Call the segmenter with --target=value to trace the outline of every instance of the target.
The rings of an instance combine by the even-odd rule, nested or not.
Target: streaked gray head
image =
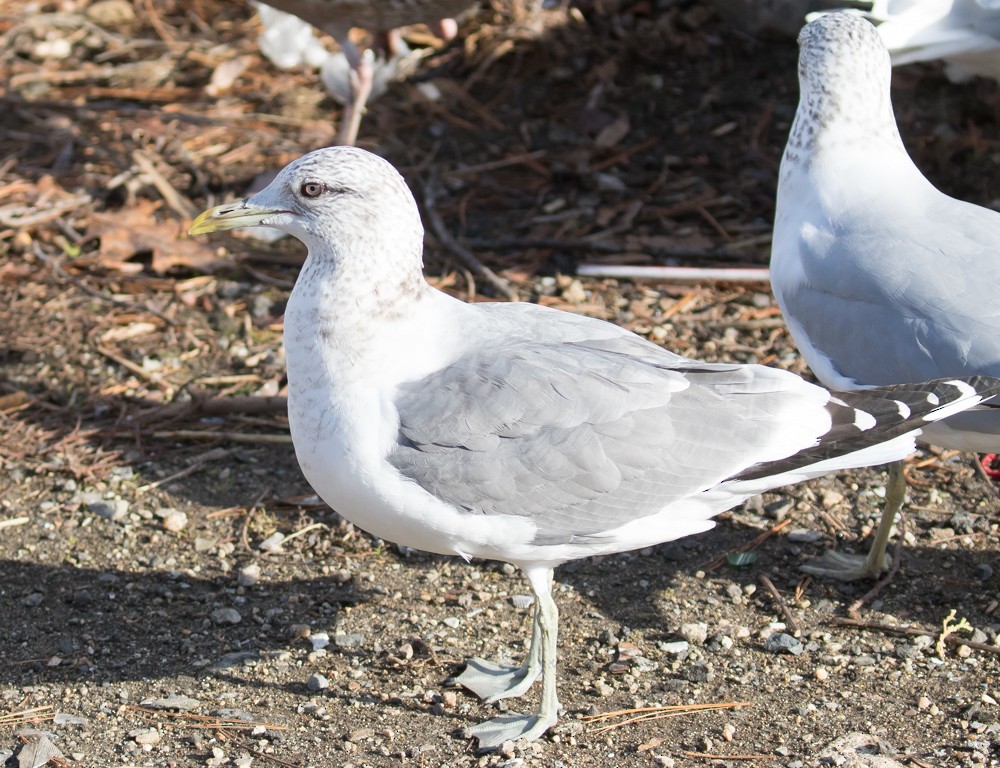
[[[821,16],[803,27],[798,39],[800,48],[798,68],[800,88],[800,100],[788,149],[809,149],[820,143],[862,140],[866,142],[885,140],[899,142],[890,99],[891,64],[889,55],[876,29],[867,21],[855,14],[840,12]]]

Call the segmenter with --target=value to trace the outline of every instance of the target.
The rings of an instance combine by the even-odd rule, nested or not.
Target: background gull
[[[934,188],[911,162],[899,137],[890,100],[891,61],[873,25],[852,14],[829,14],[810,22],[800,34],[800,101],[781,165],[771,262],[772,285],[792,335],[818,379],[830,388],[852,388],[923,380],[934,377],[1000,373],[1000,306],[999,213],[948,197]],[[867,559],[833,553],[807,570],[846,579],[878,575],[885,567],[885,550],[890,528],[906,489],[900,466],[896,465],[876,539]],[[1000,448],[1000,408],[985,405],[930,427],[922,439],[941,446],[971,451],[988,451]]]
[[[265,190],[249,198],[205,211],[190,228],[193,234],[256,224],[279,228],[302,240],[310,251],[286,307],[284,332],[289,383],[289,421],[298,461],[308,481],[335,510],[374,535],[430,552],[508,561],[522,568],[537,597],[530,648],[523,666],[510,668],[473,658],[458,681],[489,701],[521,695],[541,676],[542,704],[533,715],[507,714],[466,730],[487,750],[514,738],[536,739],[557,720],[556,643],[558,612],[550,591],[554,567],[568,560],[644,547],[709,529],[714,515],[761,491],[835,470],[897,459],[911,451],[917,427],[979,402],[973,387],[1000,388],[998,380],[949,381],[836,395],[784,371],[753,365],[704,364],[676,355],[607,322],[527,304],[466,304],[430,287],[422,277],[422,226],[414,200],[402,179],[386,161],[356,148],[340,147],[315,151],[286,167]]]
[[[449,39],[455,35],[457,28],[452,18],[471,7],[474,0],[260,0],[262,4],[299,18],[333,37],[341,47],[347,62],[346,83],[339,83],[337,59],[324,60],[323,83],[344,102],[344,113],[337,140],[339,144],[351,145],[355,142],[364,108],[376,84],[374,58],[369,51],[361,52],[348,34],[353,27],[364,27],[375,33],[393,33],[399,27],[422,22],[433,23],[442,36]],[[274,39],[268,38],[261,43],[280,59],[288,53],[285,46],[275,44]],[[399,41],[398,34],[390,34],[390,47]],[[381,73],[388,77],[392,72]]]
[[[849,10],[850,13],[859,13],[878,25],[878,31],[890,53],[892,62],[896,66],[938,59],[946,60],[945,72],[952,81],[961,82],[977,75],[1000,79],[1000,0],[874,0],[867,11]]]

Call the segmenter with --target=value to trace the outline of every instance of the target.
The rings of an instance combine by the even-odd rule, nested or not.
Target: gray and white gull
[[[948,197],[928,182],[909,158],[898,132],[890,99],[891,61],[882,40],[870,23],[853,14],[835,13],[819,17],[804,27],[799,38],[799,105],[781,164],[771,259],[771,284],[792,336],[818,379],[828,388],[847,389],[895,384],[949,376],[1000,375],[1000,213]],[[831,553],[805,568],[811,572],[845,579],[875,577],[887,567],[886,547],[893,522],[906,493],[900,464],[893,466],[886,506],[868,557]],[[1000,410],[993,401],[925,428],[921,440],[947,448],[983,452],[1000,450]]]
[[[264,224],[304,241],[309,253],[286,306],[284,332],[289,384],[289,422],[298,461],[306,478],[325,501],[354,524],[385,539],[430,552],[507,561],[521,568],[537,596],[530,647],[523,665],[512,668],[473,658],[457,681],[489,702],[520,695],[542,677],[541,705],[531,714],[506,714],[465,730],[487,750],[509,739],[536,739],[557,721],[556,664],[557,608],[550,592],[554,568],[565,561],[648,546],[710,529],[713,516],[762,491],[836,470],[895,460],[911,452],[919,427],[978,402],[1000,388],[1000,380],[952,380],[837,395],[785,371],[754,365],[705,364],[681,357],[610,323],[525,303],[468,304],[432,288],[422,277],[423,231],[416,203],[401,176],[385,161],[358,148],[336,147],[311,152],[283,169],[266,189],[248,198],[207,210],[192,225],[191,234]]]

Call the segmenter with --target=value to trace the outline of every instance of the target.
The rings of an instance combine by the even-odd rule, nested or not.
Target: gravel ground
[[[446,683],[468,655],[518,660],[530,626],[529,588],[510,566],[403,552],[356,529],[313,499],[294,462],[283,417],[270,398],[283,392],[280,313],[303,252],[295,243],[257,245],[220,237],[209,247],[179,239],[187,215],[243,189],[252,177],[328,140],[336,111],[308,72],[278,73],[259,60],[247,7],[210,1],[135,3],[131,19],[96,15],[88,2],[13,2],[3,33],[0,218],[0,754],[19,765],[152,766],[746,766],[959,766],[1000,764],[997,490],[975,470],[974,457],[925,450],[913,465],[901,563],[895,578],[851,617],[851,606],[874,586],[804,579],[797,566],[831,544],[863,552],[879,512],[886,477],[879,469],[837,475],[758,499],[721,517],[713,532],[642,551],[572,563],[559,569],[561,723],[538,743],[481,756],[458,732],[498,711]],[[447,232],[503,277],[524,298],[611,320],[701,359],[763,362],[805,373],[766,286],[646,284],[574,278],[579,261],[766,264],[776,169],[795,104],[795,43],[752,38],[695,3],[598,3],[532,17],[518,4],[486,6],[463,25],[462,42],[430,56],[417,78],[370,106],[361,141],[396,163],[415,187],[428,223],[428,278],[459,295],[489,301],[497,292],[456,256]],[[923,169],[947,192],[991,204],[1000,134],[995,83],[949,84],[936,66],[898,72],[894,96],[905,139]],[[241,80],[210,99],[204,91],[219,63],[248,56]],[[624,710],[685,705],[704,707],[657,720],[592,719]],[[736,568],[729,555],[760,540],[753,561]]]

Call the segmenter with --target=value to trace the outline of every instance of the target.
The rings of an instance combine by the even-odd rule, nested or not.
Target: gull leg
[[[877,578],[890,567],[890,561],[886,553],[891,529],[904,500],[906,489],[906,484],[902,461],[897,461],[889,465],[889,477],[884,508],[874,540],[867,556],[855,555],[830,551],[801,567],[802,571],[815,575],[847,581],[869,578]]]
[[[541,704],[536,714],[528,715],[511,713],[465,729],[465,736],[479,739],[479,748],[484,751],[497,749],[507,740],[533,741],[543,735],[556,721],[559,708],[556,685],[558,610],[551,594],[553,570],[547,567],[538,567],[524,570],[535,592],[537,601],[536,622],[539,628],[538,640],[540,645],[539,656],[543,687]]]
[[[353,146],[356,140],[365,106],[372,90],[374,79],[374,69],[371,59],[360,52],[346,33],[339,42],[350,66],[349,82],[350,86],[350,97],[345,105],[341,125],[337,138],[338,145]]]
[[[466,688],[488,703],[522,695],[534,683],[541,671],[540,657],[541,641],[541,629],[539,617],[540,609],[536,602],[532,625],[532,632],[529,650],[524,663],[519,666],[502,665],[479,658],[466,659],[466,669],[450,681]]]

